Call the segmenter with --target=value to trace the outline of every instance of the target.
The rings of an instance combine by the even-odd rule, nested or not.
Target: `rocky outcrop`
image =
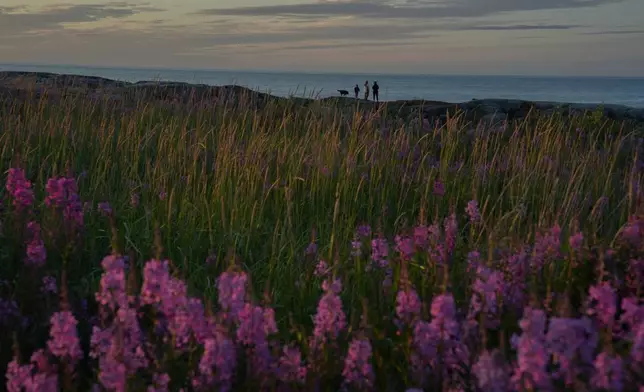
[[[385,110],[393,116],[408,117],[420,117],[433,121],[445,120],[448,116],[461,115],[472,121],[493,124],[525,119],[532,115],[552,115],[556,113],[569,117],[579,116],[600,111],[605,118],[620,121],[626,121],[644,125],[644,108],[634,108],[621,105],[578,104],[572,103],[542,102],[502,99],[483,99],[457,103],[416,100],[394,101],[379,103],[346,97],[333,97],[320,99],[290,98],[277,97],[254,91],[238,86],[214,86],[176,82],[166,82],[144,81],[133,83],[112,80],[95,76],[63,75],[48,73],[16,72],[0,72],[0,97],[9,96],[17,100],[46,97],[54,99],[70,95],[81,95],[93,99],[105,99],[117,102],[144,100],[158,100],[184,103],[205,101],[230,104],[241,103],[251,108],[260,108],[268,102],[280,101],[292,105],[308,106],[316,102],[335,107],[358,108],[362,110]]]

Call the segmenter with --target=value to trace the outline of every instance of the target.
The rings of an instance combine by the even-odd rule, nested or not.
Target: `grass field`
[[[471,124],[457,115],[438,128],[416,118],[389,118],[386,111],[337,108],[322,103],[304,108],[277,102],[249,111],[243,100],[233,104],[140,102],[129,107],[101,100],[66,98],[59,101],[4,102],[0,107],[0,160],[4,177],[0,245],[0,371],[7,372],[7,390],[43,390],[58,382],[62,390],[88,390],[95,383],[108,390],[340,390],[535,390],[635,390],[644,383],[640,366],[644,363],[644,307],[639,303],[644,269],[639,205],[642,185],[642,132],[594,116],[566,119],[554,115],[494,127]],[[35,364],[29,369],[30,354],[38,349]]]

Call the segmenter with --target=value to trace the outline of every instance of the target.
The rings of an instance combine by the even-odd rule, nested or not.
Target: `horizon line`
[[[320,76],[329,75],[374,76],[391,76],[398,77],[403,76],[420,77],[427,76],[450,77],[505,77],[528,78],[568,78],[591,79],[595,78],[628,79],[644,79],[644,75],[639,76],[633,75],[577,75],[555,74],[497,74],[439,73],[392,72],[364,72],[360,73],[355,71],[314,71],[296,70],[256,69],[245,69],[239,70],[216,68],[179,68],[160,66],[144,66],[122,65],[114,66],[82,64],[66,64],[34,63],[0,62],[0,66],[11,66],[69,68],[75,68],[102,69],[108,70],[113,69],[130,70],[171,71],[204,72],[241,73],[253,74],[293,74],[316,75]]]

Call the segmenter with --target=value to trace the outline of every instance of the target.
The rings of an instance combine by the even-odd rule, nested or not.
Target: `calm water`
[[[644,78],[576,77],[475,76],[403,75],[383,75],[327,74],[227,71],[114,68],[63,66],[0,65],[0,70],[18,70],[90,75],[132,82],[144,80],[155,80],[174,81],[215,85],[236,84],[280,96],[326,97],[338,94],[337,89],[347,89],[352,94],[354,85],[359,83],[361,90],[365,80],[377,80],[381,88],[380,95],[381,100],[423,99],[453,102],[461,102],[473,99],[495,98],[584,103],[620,104],[635,107],[644,107]]]

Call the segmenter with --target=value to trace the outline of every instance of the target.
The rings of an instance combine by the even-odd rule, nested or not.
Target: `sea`
[[[376,80],[380,87],[380,101],[387,101],[420,99],[455,103],[489,98],[597,104],[615,104],[644,109],[644,78],[628,77],[594,77],[508,76],[363,74],[241,71],[98,67],[58,65],[0,64],[0,71],[27,71],[98,76],[111,79],[130,82],[145,81],[169,81],[217,85],[238,85],[284,97],[293,96],[312,98],[321,98],[340,95],[337,90],[342,89],[353,95],[353,88],[357,83],[362,90],[366,79],[370,85]]]

